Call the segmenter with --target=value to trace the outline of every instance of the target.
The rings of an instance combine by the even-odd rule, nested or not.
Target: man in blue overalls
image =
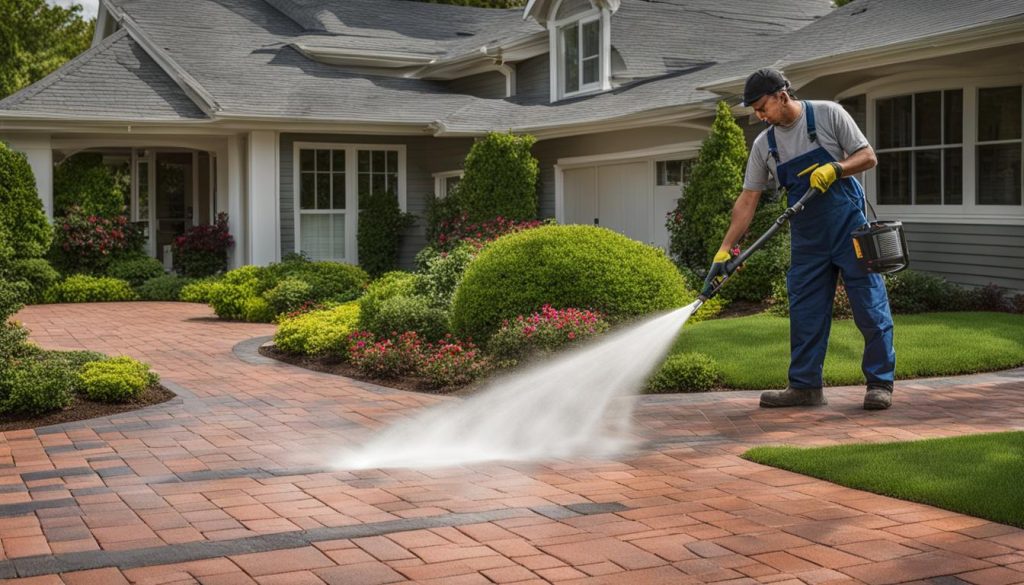
[[[791,206],[813,186],[823,192],[791,220],[792,248],[787,284],[790,306],[791,358],[787,390],[762,392],[761,407],[809,406],[825,405],[822,372],[829,336],[838,274],[842,275],[856,324],[866,340],[862,369],[868,385],[863,407],[872,411],[891,407],[895,365],[892,320],[884,281],[879,274],[865,272],[855,257],[851,233],[866,223],[863,188],[853,176],[877,165],[875,153],[854,121],[840,105],[826,101],[799,101],[791,96],[789,81],[775,69],[760,69],[747,78],[742,105],[751,107],[761,120],[771,125],[754,140],[747,165],[743,190],[733,207],[731,224],[709,272],[709,280],[723,273],[730,256],[728,252],[748,229],[762,192],[767,187],[770,172],[785,189]]]

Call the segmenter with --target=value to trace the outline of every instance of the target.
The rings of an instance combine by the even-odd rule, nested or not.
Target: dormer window
[[[588,0],[560,0],[549,6],[551,19],[546,20],[550,35],[552,101],[598,91],[610,89],[610,39],[609,28],[611,11],[601,3]]]
[[[569,96],[578,93],[601,89],[600,15],[596,14],[590,17],[559,28],[559,33],[562,57],[562,72],[563,96]]]

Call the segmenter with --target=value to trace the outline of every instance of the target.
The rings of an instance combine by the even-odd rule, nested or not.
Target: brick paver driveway
[[[4,434],[0,455],[0,577],[19,583],[377,584],[407,581],[446,583],[576,582],[661,583],[733,582],[826,583],[849,582],[1024,583],[1024,531],[930,507],[864,493],[744,461],[737,456],[751,445],[778,442],[805,444],[910,439],[1024,427],[1024,372],[902,384],[892,411],[868,413],[860,409],[861,389],[832,390],[829,408],[761,411],[752,392],[640,398],[636,418],[650,443],[640,452],[620,462],[577,460],[515,465],[491,464],[423,472],[406,470],[334,471],[324,464],[336,448],[357,442],[371,430],[441,399],[379,388],[263,360],[253,350],[273,326],[217,322],[206,306],[166,303],[31,306],[18,315],[43,347],[125,353],[151,363],[180,398],[147,410],[60,426]]]

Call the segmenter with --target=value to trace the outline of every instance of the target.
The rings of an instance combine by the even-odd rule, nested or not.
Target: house
[[[914,266],[972,286],[991,282],[1024,291],[1024,210],[1021,173],[1024,3],[1019,0],[858,0],[835,10],[824,0],[530,0],[525,9],[501,10],[386,0],[102,0],[92,48],[28,89],[0,101],[0,138],[28,154],[47,211],[52,208],[52,166],[75,152],[93,151],[132,170],[131,214],[148,225],[150,253],[161,258],[173,236],[226,210],[237,242],[231,265],[270,263],[300,250],[317,259],[355,262],[358,194],[374,188],[392,191],[403,209],[421,214],[432,195],[442,196],[458,181],[462,161],[475,138],[492,129],[534,134],[541,167],[541,215],[563,222],[605,225],[639,240],[666,246],[665,214],[675,205],[689,165],[708,129],[718,100],[736,104],[747,73],[762,66],[785,69],[801,98],[842,100],[879,152],[880,166],[861,177],[880,216],[906,222]],[[405,237],[401,262],[408,267],[424,241],[422,224]],[[751,140],[761,129],[749,109],[734,109]]]

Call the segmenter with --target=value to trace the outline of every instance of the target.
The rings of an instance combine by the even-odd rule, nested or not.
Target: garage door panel
[[[596,167],[591,167],[565,170],[563,176],[565,211],[565,222],[571,224],[593,224],[595,218],[599,217],[596,184]]]
[[[598,167],[597,177],[598,207],[601,225],[622,233],[633,239],[645,242],[651,241],[651,218],[650,183],[648,179],[649,166],[647,162],[610,165]]]

